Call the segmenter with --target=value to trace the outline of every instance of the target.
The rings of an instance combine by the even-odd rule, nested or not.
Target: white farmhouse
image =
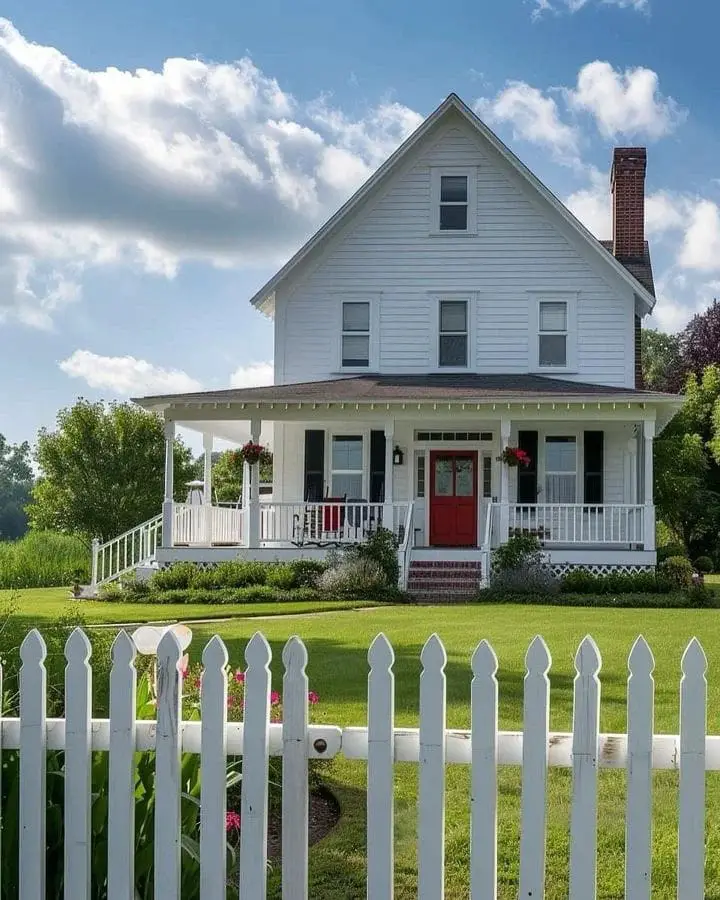
[[[655,305],[650,255],[644,237],[645,149],[616,148],[611,171],[612,240],[600,243],[455,94],[450,96],[250,301],[275,322],[274,386],[143,398],[136,401],[165,417],[168,448],[163,515],[140,527],[141,556],[162,564],[183,558],[209,564],[226,558],[281,559],[325,554],[328,547],[362,541],[381,524],[397,533],[403,582],[423,597],[486,579],[490,549],[521,532],[537,534],[557,572],[581,565],[599,571],[651,568],[656,562],[652,440],[680,407],[679,397],[642,390],[639,353],[640,321]],[[255,439],[272,428],[275,475],[271,498],[260,497],[257,466],[248,466],[246,496],[235,508],[213,505],[209,461],[214,437],[237,440],[248,427]],[[178,424],[204,433],[207,460],[202,503],[174,504],[171,443]],[[504,449],[525,451],[530,464],[511,467],[501,459]],[[98,582],[122,567],[105,568],[101,551]]]

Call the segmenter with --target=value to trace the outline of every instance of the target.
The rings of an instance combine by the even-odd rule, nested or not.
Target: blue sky
[[[613,144],[648,145],[648,227],[660,297],[652,325],[673,331],[720,292],[720,126],[717,119],[716,39],[720,10],[713,2],[661,0],[515,0],[438,3],[416,2],[293,3],[277,0],[254,4],[185,0],[99,4],[94,0],[55,0],[40,4],[5,0],[0,45],[0,429],[11,441],[30,439],[78,396],[109,399],[147,392],[246,385],[267,379],[272,355],[271,324],[249,307],[248,298],[450,90],[459,93],[599,237],[610,237],[608,171]]]

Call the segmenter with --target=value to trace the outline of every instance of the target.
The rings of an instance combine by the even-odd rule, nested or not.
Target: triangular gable
[[[252,305],[262,308],[280,283],[314,250],[332,235],[359,205],[392,171],[396,166],[451,109],[460,113],[509,164],[571,227],[589,247],[605,264],[609,264],[617,276],[625,282],[642,301],[650,312],[654,307],[655,299],[651,292],[617,260],[502,141],[455,93],[449,95],[351,197],[289,260],[251,299]]]

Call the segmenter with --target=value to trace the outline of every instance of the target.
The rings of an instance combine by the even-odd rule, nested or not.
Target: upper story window
[[[475,216],[475,203],[476,187],[474,170],[450,168],[450,169],[432,169],[432,230],[436,233],[474,233],[476,229]]]
[[[439,367],[465,368],[468,364],[468,300],[439,300],[439,334],[438,363]]]
[[[341,362],[343,368],[367,368],[370,364],[370,302],[347,301],[342,303],[342,347]]]
[[[539,312],[538,359],[539,367],[558,367],[565,368],[567,364],[568,320],[567,301],[540,301]]]

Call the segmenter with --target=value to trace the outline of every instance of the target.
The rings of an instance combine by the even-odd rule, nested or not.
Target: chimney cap
[[[644,176],[647,166],[647,149],[644,147],[615,147],[613,154],[613,160],[611,172],[611,179],[614,183],[616,170],[625,171],[641,170]]]

